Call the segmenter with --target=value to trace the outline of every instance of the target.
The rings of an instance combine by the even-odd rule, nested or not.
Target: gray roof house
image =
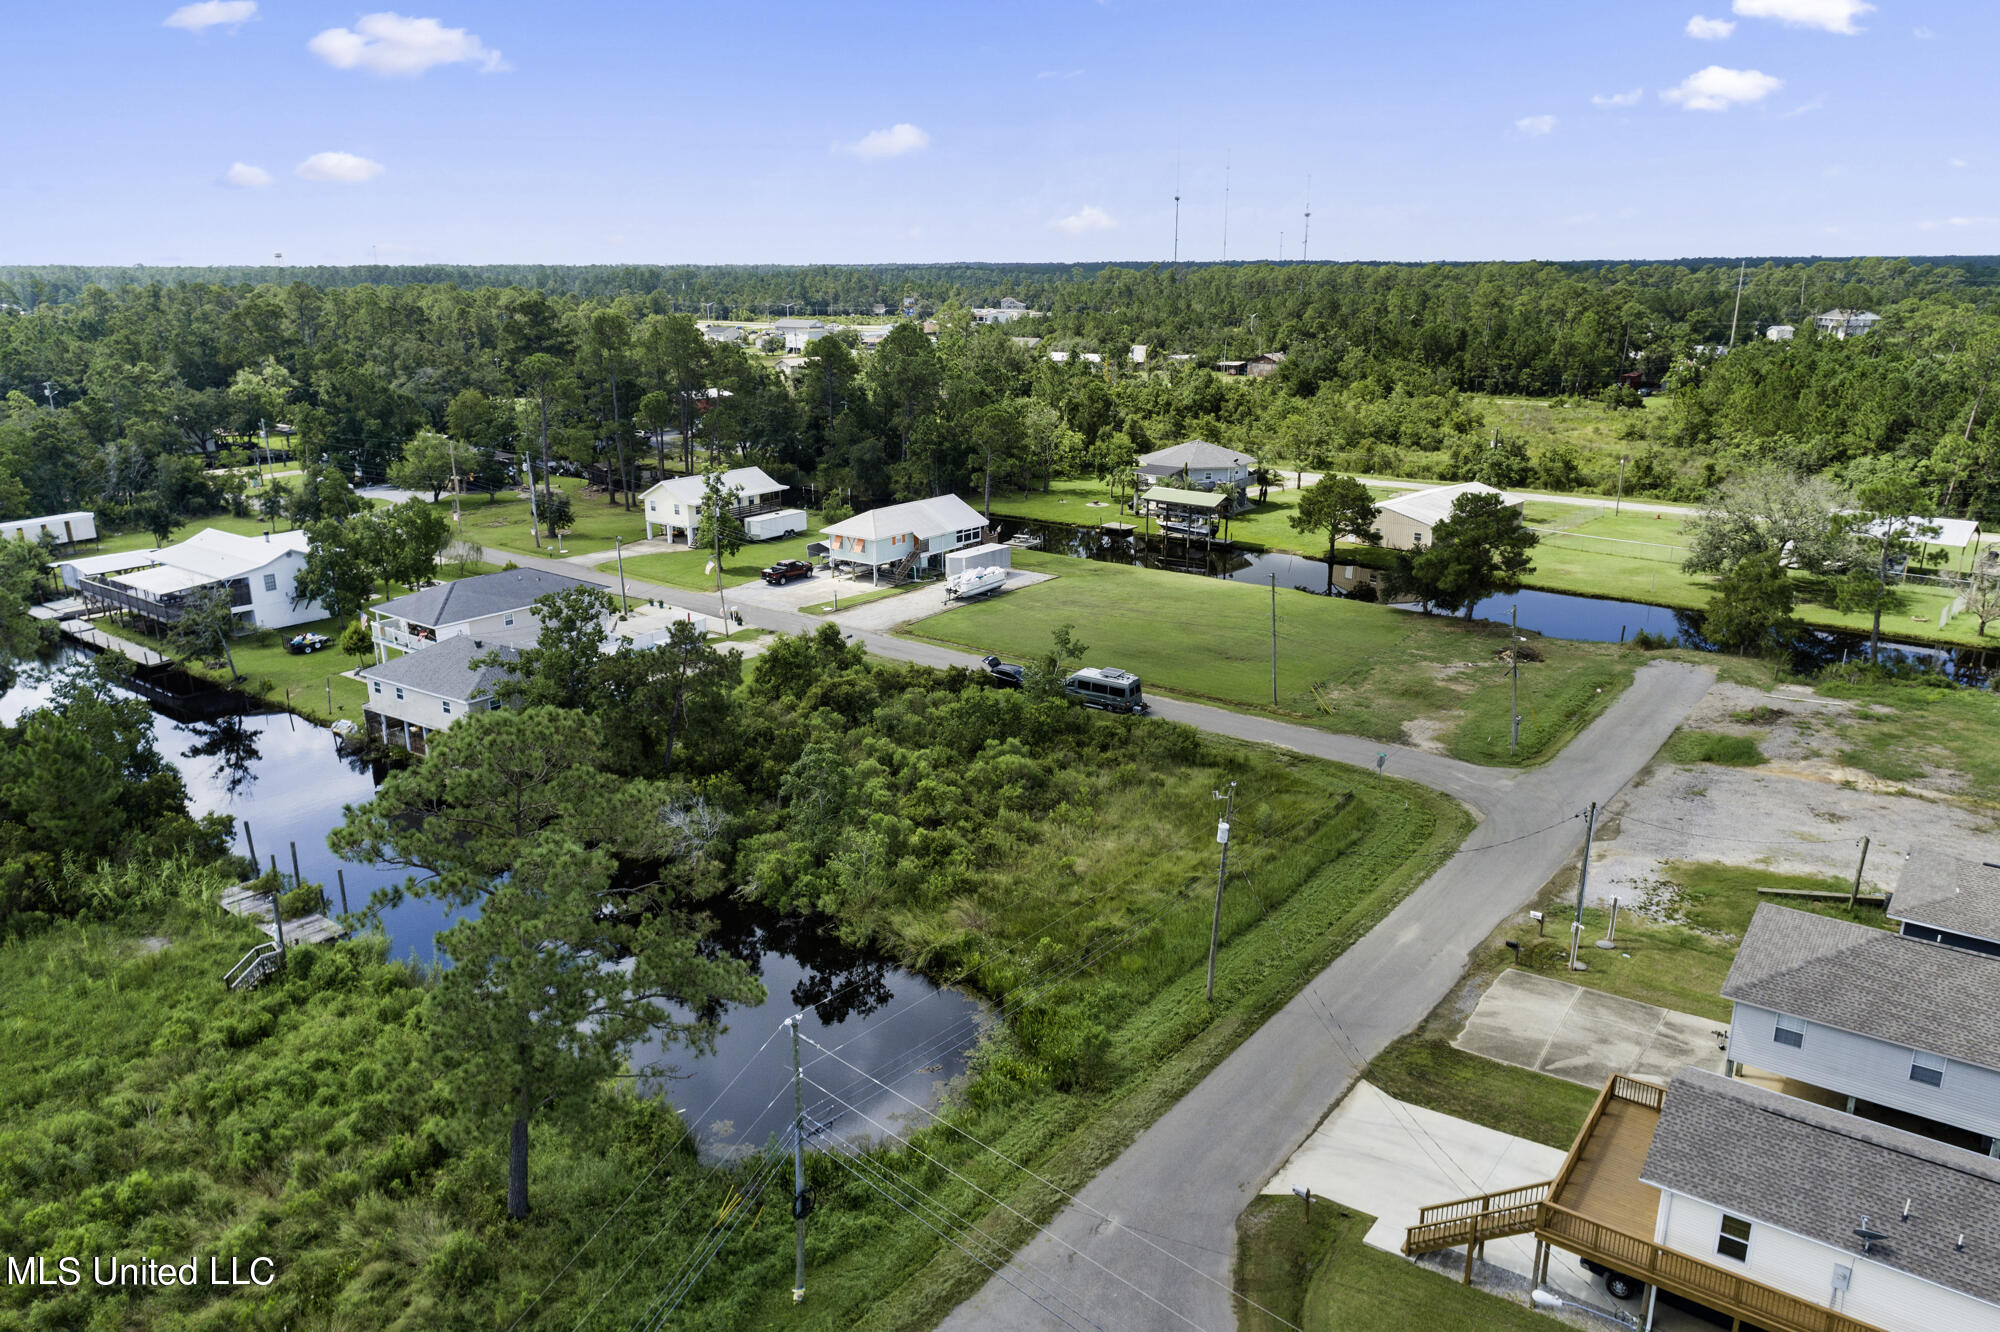
[[[457,635],[497,633],[513,628],[538,597],[572,587],[592,585],[581,579],[535,569],[512,569],[437,584],[372,608],[373,631],[379,657],[390,647],[407,652]]]
[[[1676,1074],[1666,1091],[1639,1179],[1661,1190],[1660,1232],[1668,1246],[1742,1267],[1746,1277],[1831,1306],[1851,1318],[1888,1328],[1992,1328],[2000,1325],[2000,1161],[1700,1069]]]
[[[1990,1152],[2000,1131],[2000,965],[1991,957],[1825,916],[1764,903],[1754,914],[1720,994],[1735,1006],[1727,1044],[1730,1067],[1749,1066],[1822,1089],[1858,1112],[1878,1108],[1919,1118],[1916,1127],[1946,1140],[1969,1141]]]
[[[1902,935],[2000,956],[2000,865],[1968,861],[1928,849],[1912,853],[1890,898],[1885,914],[1899,923]]]
[[[1186,488],[1209,489],[1224,486],[1243,486],[1249,483],[1257,464],[1254,457],[1197,438],[1141,455],[1136,460],[1136,479],[1140,489],[1171,478],[1181,478]]]
[[[519,660],[516,648],[460,633],[426,648],[358,669],[355,674],[369,690],[364,707],[364,728],[373,740],[424,754],[431,734],[477,711],[501,707],[493,687],[508,674],[501,664],[472,665],[475,660],[496,655],[503,663]]]

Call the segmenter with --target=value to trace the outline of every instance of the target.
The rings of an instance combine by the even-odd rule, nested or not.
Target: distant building
[[[711,341],[732,344],[742,342],[746,330],[740,325],[707,324],[702,326],[704,337]]]
[[[361,667],[354,672],[368,690],[363,713],[364,730],[376,741],[421,755],[427,752],[429,736],[477,711],[497,709],[501,704],[492,688],[509,674],[504,664],[472,665],[475,660],[495,656],[507,664],[519,660],[516,648],[460,634],[416,652],[407,653],[386,662]]]
[[[1136,485],[1142,491],[1153,484],[1176,480],[1188,488],[1206,490],[1227,486],[1247,486],[1257,465],[1253,456],[1197,439],[1144,454],[1136,458]]]
[[[1839,339],[1866,334],[1881,320],[1881,316],[1872,312],[1835,309],[1814,316],[1815,327],[1822,333],[1830,334]]]
[[[0,522],[0,540],[22,540],[34,543],[46,538],[59,547],[97,539],[94,513],[85,510],[73,512]]]
[[[62,581],[102,610],[126,613],[162,627],[176,623],[195,600],[218,588],[226,589],[239,624],[245,628],[283,628],[327,617],[327,610],[316,601],[294,602],[296,578],[305,563],[309,540],[303,531],[247,536],[206,528],[177,544],[148,551],[82,557],[55,563]]]
[[[1285,361],[1285,352],[1268,352],[1253,358],[1244,363],[1243,373],[1250,377],[1263,377],[1273,373]]]
[[[1509,495],[1478,482],[1432,487],[1383,499],[1377,502],[1378,513],[1377,526],[1384,548],[1402,550],[1422,549],[1433,543],[1435,526],[1450,517],[1457,499],[1466,494],[1501,494],[1509,507],[1520,510],[1524,502],[1521,497]]]
[[[1025,303],[1014,297],[1005,297],[994,307],[976,307],[971,312],[975,322],[982,324],[1004,324],[1019,318],[1044,313],[1029,309]]]
[[[821,320],[808,318],[785,318],[774,321],[773,331],[783,339],[784,349],[789,352],[802,352],[813,341],[834,331]]]
[[[1146,344],[1131,344],[1128,353],[1128,359],[1135,364],[1144,364],[1147,359],[1150,349]]]
[[[691,547],[697,543],[701,504],[706,491],[706,477],[700,474],[667,478],[643,493],[647,539],[652,539],[656,528],[671,541],[679,532]],[[724,470],[719,481],[722,487],[738,495],[731,513],[748,528],[751,519],[780,514],[789,516],[792,532],[805,530],[805,513],[796,509],[785,509],[780,501],[786,488],[755,466]],[[749,533],[755,540],[788,533],[775,531],[757,531]]]
[[[1776,341],[1788,341],[1794,338],[1796,331],[1795,326],[1786,324],[1770,325],[1764,332],[1764,336],[1767,340]]]

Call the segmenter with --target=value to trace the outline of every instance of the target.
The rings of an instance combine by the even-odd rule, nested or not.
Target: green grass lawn
[[[1533,938],[1533,928],[1511,923],[1512,937],[1524,940],[1520,966],[1576,984],[1727,1023],[1732,1005],[1719,994],[1748,923],[1761,901],[1880,927],[1887,925],[1880,907],[1761,896],[1759,888],[1847,893],[1852,881],[1835,876],[1804,876],[1704,862],[1667,862],[1661,874],[1677,890],[1660,920],[1621,908],[1613,950],[1585,949],[1588,971],[1567,972],[1569,926],[1574,914],[1574,880],[1551,886],[1537,905],[1547,916],[1546,938]],[[1594,904],[1583,911],[1585,943],[1603,937],[1608,910]],[[1506,954],[1496,943],[1487,950],[1489,964]]]
[[[623,560],[626,577],[693,591],[714,591],[716,576],[707,569],[712,553],[706,548],[627,556]],[[748,543],[722,561],[722,586],[732,587],[757,579],[762,569],[785,559],[807,559],[806,545],[819,539],[810,532],[810,518],[808,532],[772,541]],[[608,560],[596,566],[599,571],[617,573],[617,560]]]
[[[1568,1150],[1597,1095],[1592,1088],[1462,1051],[1450,1044],[1450,1032],[1420,1029],[1393,1042],[1367,1064],[1365,1078],[1391,1097],[1552,1147]]]
[[[1832,681],[1820,682],[1820,693],[1864,705],[1830,724],[1839,743],[1838,760],[1887,781],[1909,782],[1941,775],[1966,798],[2000,804],[2000,696],[1990,691],[1936,689],[1918,686]]]
[[[504,491],[495,499],[460,497],[463,536],[491,549],[549,557],[613,550],[616,537],[629,543],[645,538],[644,509],[635,495],[632,510],[626,511],[622,496],[617,504],[608,503],[603,495],[584,497],[581,478],[555,477],[555,486],[569,494],[576,526],[563,534],[560,553],[545,535],[537,546],[529,499],[519,492]],[[452,506],[448,496],[435,506],[448,515]]]
[[[1132,523],[1144,530],[1147,520],[1122,510],[1107,487],[1095,480],[1056,480],[1049,491],[996,490],[991,501],[994,516],[1095,527],[1110,522]],[[1230,520],[1226,533],[1234,543],[1242,547],[1324,554],[1324,539],[1300,534],[1289,525],[1289,517],[1297,511],[1298,490],[1273,488],[1265,502]],[[975,509],[982,509],[983,495],[973,492],[963,497]]]
[[[1761,765],[1767,761],[1753,738],[1697,729],[1681,728],[1674,732],[1662,749],[1661,757],[1671,762],[1683,764],[1708,763],[1742,767]]]
[[[247,536],[262,536],[267,530],[267,523],[260,516],[236,517],[225,514],[192,519],[176,527],[166,544],[173,544],[184,540],[205,529],[211,528]],[[77,549],[83,554],[120,553],[138,550],[150,550],[159,545],[152,533],[143,531],[129,531],[103,536],[97,543],[87,543]],[[282,532],[290,530],[281,518],[275,530]]]
[[[1070,623],[1089,648],[1086,664],[1132,669],[1154,689],[1392,742],[1405,740],[1403,722],[1421,719],[1436,724],[1446,751],[1475,763],[1507,763],[1509,684],[1506,668],[1492,655],[1504,646],[1507,629],[1287,590],[1278,590],[1278,704],[1271,704],[1271,594],[1269,588],[1032,552],[1016,552],[1015,565],[1058,577],[920,621],[905,631],[932,640],[1024,661],[1045,651],[1055,628]],[[1543,640],[1547,662],[1523,664],[1521,762],[1534,763],[1550,756],[1629,684],[1637,659],[1611,645]]]
[[[1236,1286],[1244,1297],[1235,1301],[1238,1332],[1276,1332],[1293,1327],[1310,1332],[1428,1332],[1432,1329],[1498,1329],[1502,1332],[1546,1332],[1554,1323],[1522,1304],[1467,1287],[1442,1274],[1426,1270],[1397,1255],[1368,1247],[1363,1239],[1376,1218],[1325,1201],[1314,1202],[1309,1225],[1302,1202],[1290,1196],[1258,1196],[1244,1211],[1238,1222]]]

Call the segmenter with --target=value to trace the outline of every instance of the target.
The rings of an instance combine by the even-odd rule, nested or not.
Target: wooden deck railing
[[[1544,1201],[1536,1229],[1537,1237],[1643,1282],[1658,1286],[1774,1332],[1882,1332],[1878,1327],[1752,1280],[1744,1275],[1599,1223],[1551,1202]]]
[[[1526,1233],[1537,1225],[1539,1204],[1547,1198],[1551,1184],[1545,1181],[1516,1188],[1452,1201],[1421,1209],[1418,1224],[1408,1228],[1402,1252],[1412,1255]]]

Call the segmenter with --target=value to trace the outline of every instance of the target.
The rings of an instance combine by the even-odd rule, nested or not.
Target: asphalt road
[[[1233,1328],[1230,1282],[1237,1216],[1352,1084],[1359,1066],[1418,1023],[1458,981],[1472,948],[1524,905],[1581,845],[1581,812],[1593,800],[1605,804],[1643,767],[1712,683],[1710,671],[1674,662],[1643,666],[1624,695],[1551,763],[1520,771],[1479,767],[1439,755],[1196,704],[1156,698],[1154,714],[1211,731],[1371,769],[1384,754],[1384,771],[1446,793],[1473,810],[1480,820],[1462,849],[1258,1030],[1091,1182],[1019,1255],[1027,1264],[1064,1285],[1071,1326]],[[941,1325],[952,1332],[1061,1327],[1063,1322],[996,1277]],[[913,640],[857,632],[871,653],[938,667],[977,665],[972,655]],[[788,632],[818,627],[819,618],[756,604],[754,586],[729,592],[746,624]],[[632,582],[629,593],[713,614],[715,596]],[[519,562],[616,586],[616,579],[557,561],[512,555]]]
[[[1710,685],[1709,672],[1673,662],[1645,666],[1622,698],[1548,765],[1515,774],[1473,767],[1443,757],[1391,748],[1387,770],[1445,791],[1483,816],[1464,848],[1242,1045],[1086,1187],[1019,1256],[1069,1289],[1083,1319],[1105,1328],[1234,1327],[1229,1289],[1237,1216],[1352,1083],[1357,1067],[1416,1024],[1442,999],[1463,972],[1470,950],[1529,900],[1581,843],[1582,823],[1565,817],[1609,799],[1645,764]],[[1190,705],[1161,704],[1156,711],[1213,730],[1370,767],[1383,748],[1371,742]],[[941,1325],[952,1332],[1063,1326],[1013,1288],[994,1279]],[[1112,1280],[1057,1238],[1151,1296]]]

